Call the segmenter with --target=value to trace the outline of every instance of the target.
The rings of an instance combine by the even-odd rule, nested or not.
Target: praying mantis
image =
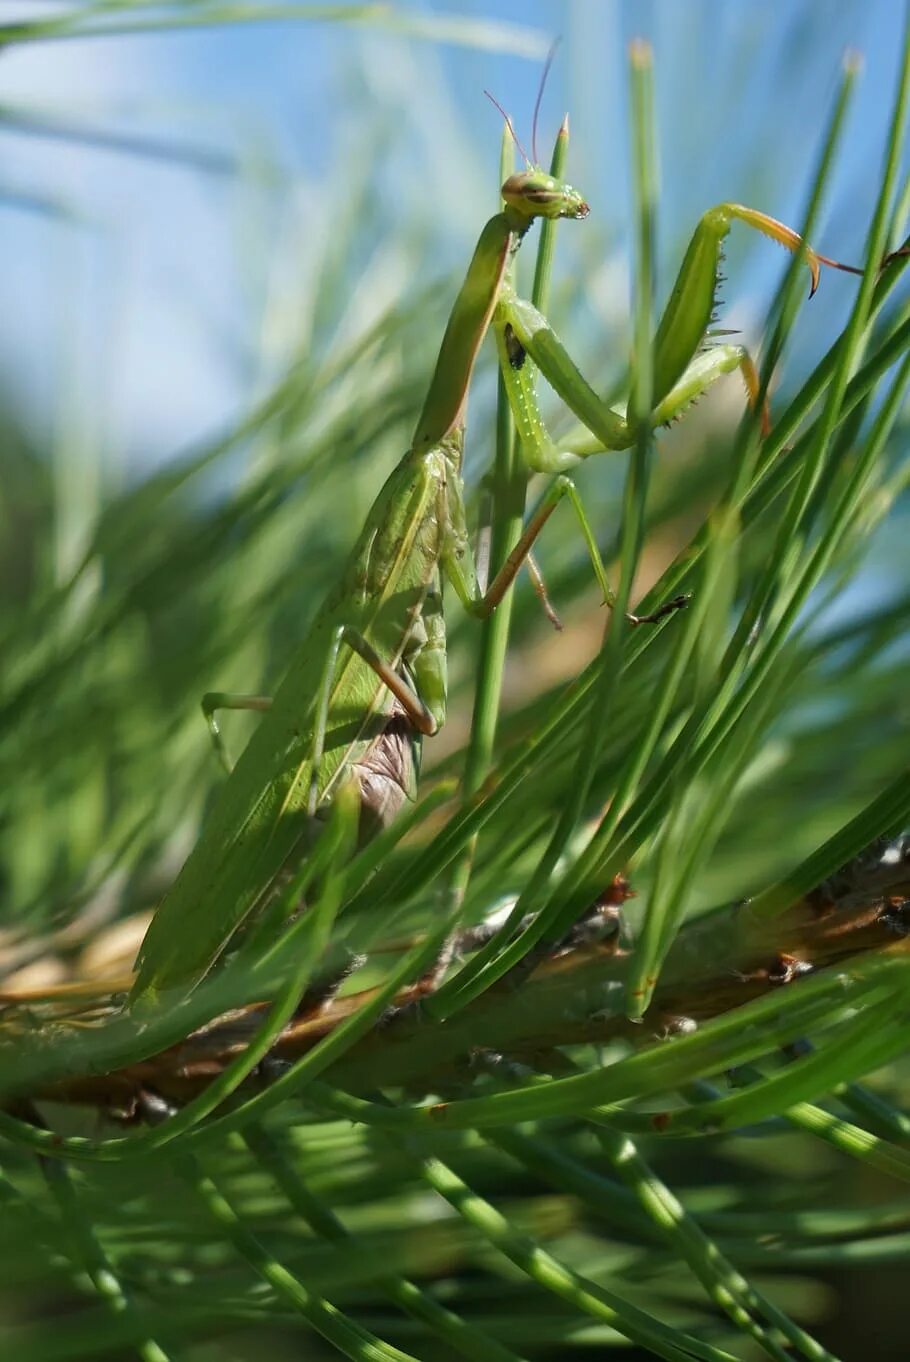
[[[245,920],[265,902],[284,868],[307,849],[315,824],[346,782],[355,782],[365,815],[379,825],[391,818],[414,787],[422,737],[437,733],[446,717],[446,644],[441,582],[446,579],[469,614],[484,618],[501,602],[549,516],[565,497],[575,510],[605,601],[614,602],[590,525],[568,471],[590,454],[627,448],[637,439],[631,417],[606,405],[586,380],[544,316],[514,291],[508,267],[535,218],[583,220],[590,210],[581,193],[526,159],[526,169],[510,176],[501,187],[502,208],[484,225],[446,326],[434,372],[409,448],[376,497],[341,576],[299,646],[273,699],[212,695],[203,703],[214,733],[216,708],[258,708],[264,715],[221,789],[193,850],[156,912],[139,953],[131,1003],[149,1004],[172,989],[188,990],[204,977]],[[491,327],[525,460],[531,470],[555,476],[507,561],[483,592],[478,585],[466,522],[461,471],[469,387],[481,342]],[[650,425],[668,423],[723,374],[739,368],[753,400],[759,386],[754,366],[743,346],[725,343],[702,349],[713,311],[721,246],[734,221],[742,221],[794,251],[802,245],[798,234],[763,212],[725,202],[704,214],[692,238],[653,341],[653,403]],[[535,397],[535,366],[594,438],[573,448],[559,447],[548,434]],[[822,264],[848,268],[805,248],[814,293]],[[677,599],[639,621],[660,619],[683,602]]]

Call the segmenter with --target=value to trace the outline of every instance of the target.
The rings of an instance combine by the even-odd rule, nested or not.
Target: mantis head
[[[589,206],[574,188],[548,174],[536,166],[530,166],[527,170],[511,175],[502,186],[501,195],[508,207],[528,222],[535,217],[583,219],[588,216]]]
[[[589,215],[589,206],[574,188],[542,170],[537,162],[537,123],[543,89],[558,41],[551,48],[542,75],[534,111],[532,139],[533,162],[528,156],[516,134],[511,118],[502,106],[487,89],[484,93],[503,118],[514,143],[525,160],[526,170],[510,175],[501,188],[501,195],[507,210],[523,233],[535,217],[583,219]],[[567,131],[567,121],[562,127]]]

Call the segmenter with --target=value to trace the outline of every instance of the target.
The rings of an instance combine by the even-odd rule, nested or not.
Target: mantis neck
[[[412,450],[437,444],[455,431],[464,428],[468,388],[479,348],[489,326],[509,260],[527,225],[509,210],[496,214],[484,226],[448,321],[433,376],[413,440]]]

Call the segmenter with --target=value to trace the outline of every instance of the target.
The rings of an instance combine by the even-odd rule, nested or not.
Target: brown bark
[[[892,956],[910,951],[910,843],[903,841],[888,862],[872,849],[777,917],[759,919],[747,903],[715,910],[682,929],[667,959],[644,1024],[631,1024],[621,1011],[629,957],[617,929],[623,888],[611,885],[595,914],[604,930],[598,940],[585,933],[539,961],[530,974],[505,978],[445,1023],[429,1022],[419,1004],[428,988],[417,984],[399,995],[393,1014],[376,1026],[323,1075],[351,1092],[404,1084],[409,1090],[440,1090],[469,1080],[480,1056],[493,1055],[531,1062],[562,1047],[623,1038],[637,1046],[664,1040],[781,987],[799,987],[799,979],[816,970],[837,969],[872,952]],[[111,1073],[78,1075],[26,1094],[33,1099],[95,1105],[108,1113],[128,1118],[141,1112],[145,1093],[179,1106],[204,1089],[244,1047],[262,1021],[267,1004],[245,1008],[218,1019],[155,1056]],[[369,992],[307,1004],[280,1036],[271,1058],[291,1062],[301,1057],[373,995]]]

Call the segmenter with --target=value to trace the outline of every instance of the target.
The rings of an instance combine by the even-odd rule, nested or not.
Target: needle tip
[[[650,43],[642,38],[634,38],[629,45],[629,57],[632,67],[639,70],[649,69],[652,63],[652,49]]]

